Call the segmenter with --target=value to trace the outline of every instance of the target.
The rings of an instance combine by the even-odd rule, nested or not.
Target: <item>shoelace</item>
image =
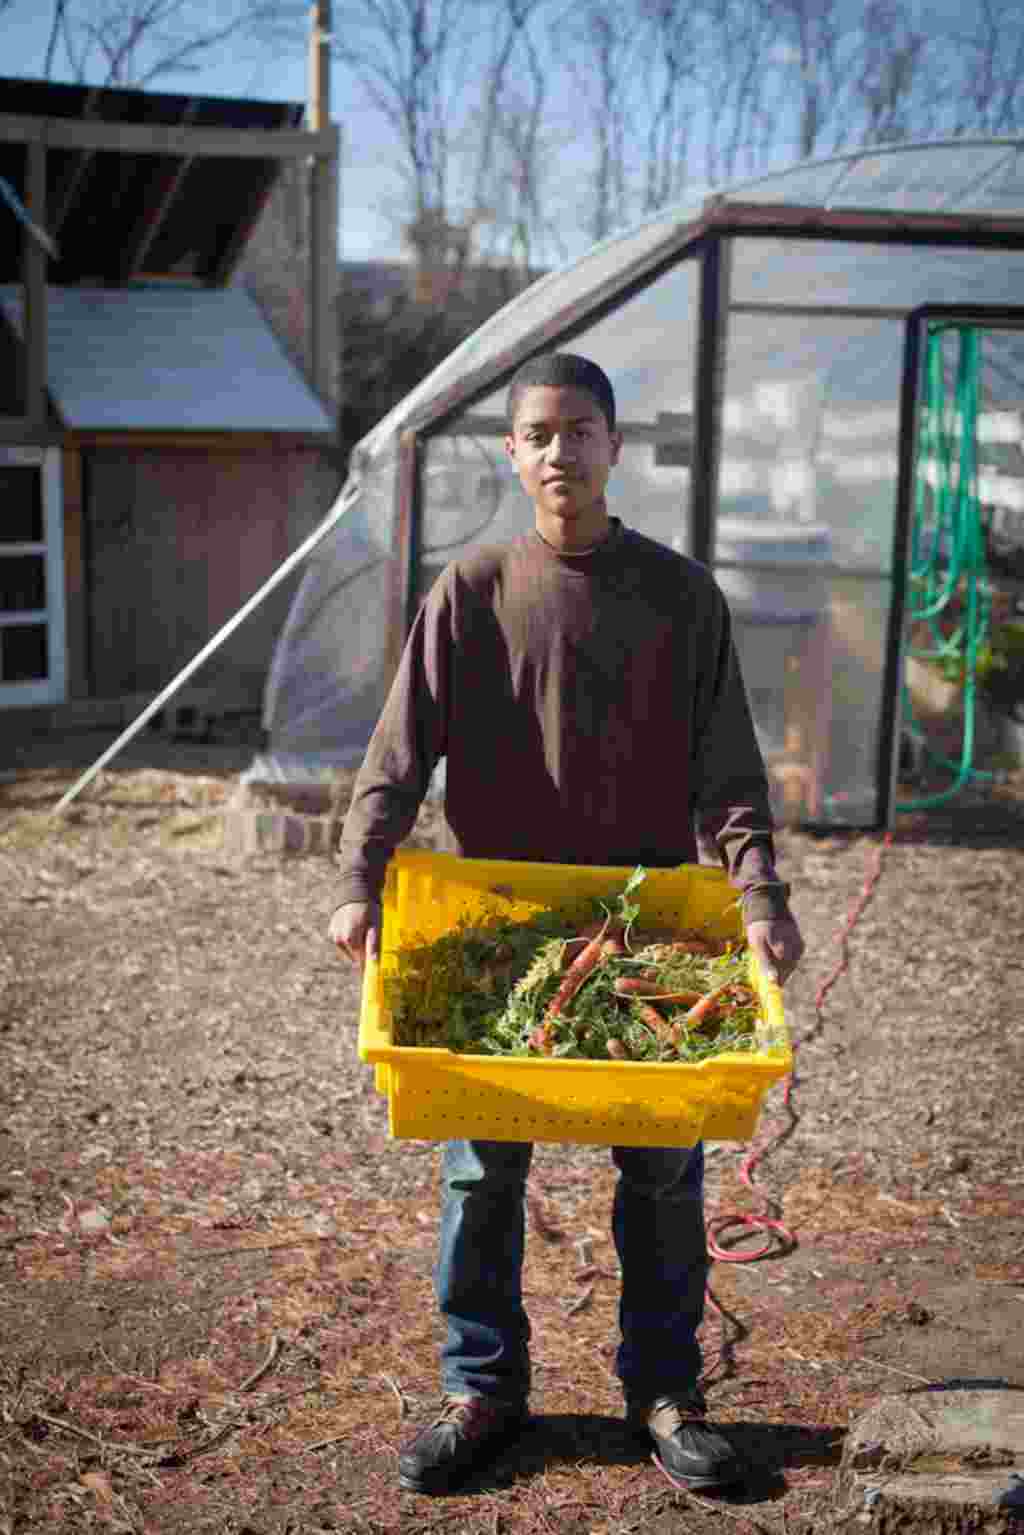
[[[669,1433],[673,1433],[685,1424],[701,1420],[705,1414],[699,1405],[674,1398],[663,1398],[656,1401],[650,1409],[649,1417],[659,1416],[663,1413],[671,1413]]]
[[[491,1416],[493,1411],[479,1398],[444,1397],[442,1401],[440,1412],[434,1423],[435,1427],[452,1423],[465,1415],[468,1421]]]

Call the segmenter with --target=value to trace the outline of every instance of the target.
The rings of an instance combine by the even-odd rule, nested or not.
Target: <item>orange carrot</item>
[[[561,1015],[587,978],[601,960],[604,938],[611,919],[609,915],[596,937],[591,938],[566,970],[560,983],[546,1010],[546,1019]]]
[[[654,983],[642,977],[620,977],[614,983],[614,992],[620,996],[657,1001],[661,1003],[675,1003],[690,1006],[699,1001],[703,994],[692,990],[674,991],[669,987]]]
[[[715,1010],[721,997],[730,990],[734,983],[730,981],[718,986],[703,996],[697,1003],[693,1005],[680,1021],[682,1025],[688,1028],[697,1027],[709,1017]]]
[[[661,1042],[667,1037],[668,1023],[653,1004],[636,1001],[634,1007],[634,1012],[640,1022],[651,1031],[657,1040]]]
[[[607,918],[602,922],[595,922],[582,929],[580,934],[566,941],[563,949],[562,964],[563,970],[567,970],[572,962],[583,953],[583,948],[588,942],[601,941],[603,954],[618,955],[625,953],[624,945],[617,933],[622,930],[619,921]],[[610,936],[605,937],[605,933],[611,920]]]
[[[529,1048],[542,1054],[551,1054],[553,1050],[553,1041],[546,1025],[542,1023],[532,1030],[528,1039]]]

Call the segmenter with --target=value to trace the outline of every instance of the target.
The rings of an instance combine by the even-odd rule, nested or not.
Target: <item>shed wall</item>
[[[338,476],[327,453],[314,448],[227,440],[215,450],[185,447],[93,447],[85,453],[85,520],[87,541],[89,681],[93,697],[159,690],[183,667],[321,520],[336,493]],[[194,686],[215,689],[230,707],[258,707],[273,646],[294,594],[297,577],[282,583],[196,675]]]

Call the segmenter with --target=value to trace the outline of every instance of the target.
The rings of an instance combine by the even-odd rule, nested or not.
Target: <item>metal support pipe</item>
[[[53,815],[60,814],[97,775],[148,722],[262,602],[333,530],[358,497],[358,487],[352,486],[348,492],[341,494],[325,521],[295,550],[283,562],[271,576],[155,698],[117,739],[68,790],[54,808]]]
[[[726,334],[729,299],[731,242],[712,234],[708,239],[701,254],[698,320],[698,344],[695,365],[695,394],[689,518],[689,555],[706,565],[712,560],[722,424],[722,400],[724,391]]]

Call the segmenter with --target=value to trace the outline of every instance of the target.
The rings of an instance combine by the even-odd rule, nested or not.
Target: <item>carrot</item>
[[[598,934],[591,938],[566,970],[560,983],[546,1010],[545,1017],[549,1019],[561,1015],[585,981],[601,960],[606,933],[611,920],[610,915],[605,921]]]
[[[668,1025],[665,1019],[652,1004],[638,1001],[634,1002],[634,1012],[640,1022],[651,1031],[659,1042],[663,1042],[667,1036]]]
[[[690,1028],[696,1027],[706,1020],[716,1009],[720,998],[731,989],[734,983],[730,981],[722,984],[706,994],[695,1004],[689,1010],[679,1022],[683,1027]]]
[[[672,1003],[692,1005],[698,1002],[703,994],[693,990],[677,991],[641,977],[620,977],[614,983],[613,989],[617,995],[631,998],[655,1000],[661,1003]]]
[[[573,960],[583,954],[583,948],[588,942],[601,941],[603,955],[620,955],[626,953],[621,939],[614,930],[621,927],[616,921],[612,925],[612,934],[606,938],[604,935],[610,919],[606,918],[604,922],[591,924],[582,930],[581,934],[565,941],[562,959],[563,969],[568,969]]]
[[[529,1047],[539,1053],[550,1055],[553,1051],[553,1041],[546,1025],[541,1024],[531,1031],[528,1040]]]

